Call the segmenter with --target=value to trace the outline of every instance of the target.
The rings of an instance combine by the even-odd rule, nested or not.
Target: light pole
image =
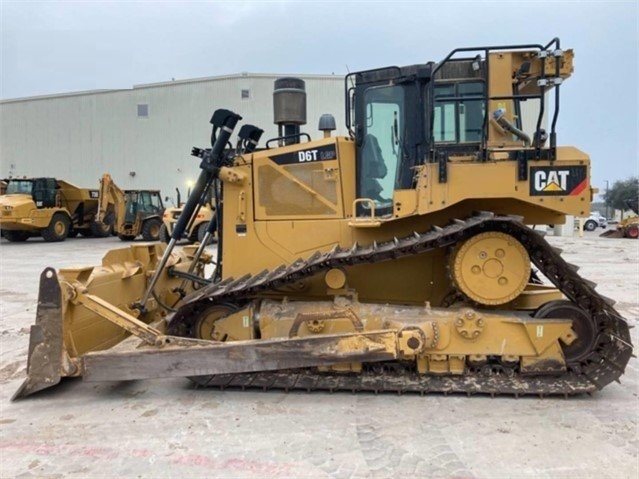
[[[610,219],[609,216],[608,204],[609,200],[608,198],[609,186],[609,181],[607,180],[605,180],[606,186],[605,205],[606,219]]]

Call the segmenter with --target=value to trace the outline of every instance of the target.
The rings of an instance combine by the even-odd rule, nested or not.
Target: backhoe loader
[[[121,190],[115,183],[110,175],[106,173],[100,179],[99,207],[96,221],[112,226],[115,233],[123,241],[131,241],[141,235],[145,241],[159,241],[164,207],[159,190],[142,189],[138,190]]]
[[[258,147],[263,130],[247,123],[239,129],[236,143],[229,141],[242,117],[221,108],[212,113],[211,147],[191,150],[202,170],[167,245],[160,243],[107,252],[101,267],[43,271],[37,313],[29,348],[28,377],[14,397],[25,396],[58,383],[62,377],[79,376],[90,381],[186,376],[199,386],[300,390],[531,395],[573,395],[593,392],[620,378],[633,352],[627,323],[606,299],[528,224],[562,224],[568,215],[586,216],[592,197],[589,156],[573,146],[556,146],[560,87],[573,71],[573,53],[556,38],[547,44],[457,48],[440,62],[354,72],[345,77],[347,136],[332,136],[336,121],[329,114],[319,118],[323,138],[313,140],[299,128],[306,123],[306,94],[303,80],[283,77],[275,81],[273,97],[278,136]],[[215,258],[205,249],[212,233],[209,229],[200,245],[175,249],[205,190],[215,192],[219,242]],[[542,127],[550,94],[554,95],[549,134]],[[530,127],[523,121],[525,104],[537,109]]]

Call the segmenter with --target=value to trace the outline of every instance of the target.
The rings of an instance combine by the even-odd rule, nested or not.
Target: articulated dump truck
[[[33,236],[40,236],[47,242],[57,242],[80,234],[84,236],[107,237],[110,233],[110,227],[95,221],[99,199],[99,193],[97,189],[82,188],[63,180],[49,177],[25,178],[10,178],[5,181],[5,193],[0,196],[0,229],[7,240],[13,242],[24,242]]]
[[[607,300],[529,224],[563,224],[566,215],[587,216],[592,195],[589,156],[574,147],[556,145],[560,88],[573,71],[573,54],[554,39],[548,44],[454,49],[443,61],[350,73],[345,80],[345,124],[348,136],[334,136],[335,120],[330,114],[320,117],[321,138],[313,140],[299,128],[306,123],[305,83],[295,78],[277,79],[273,95],[278,136],[258,146],[263,130],[247,123],[238,130],[236,143],[230,140],[241,118],[232,111],[219,109],[212,115],[211,147],[192,149],[202,171],[167,244],[137,245],[107,253],[101,266],[56,271],[48,267],[42,272],[36,322],[31,331],[27,378],[15,397],[22,397],[56,384],[64,377],[81,377],[90,381],[186,376],[199,386],[307,390],[574,396],[599,390],[621,376],[633,352],[627,323]],[[207,249],[214,225],[196,245],[175,249],[205,192],[213,191],[217,217],[218,250]],[[547,114],[549,133],[542,127]]]

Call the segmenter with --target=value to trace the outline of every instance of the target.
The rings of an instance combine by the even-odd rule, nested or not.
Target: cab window
[[[484,87],[484,82],[460,82],[462,83],[436,85],[434,91],[434,104],[433,133],[435,142],[442,143],[464,143],[481,141],[485,110]]]
[[[358,174],[358,197],[363,198],[368,198],[374,201],[376,210],[379,209],[381,213],[392,206],[392,199],[396,181],[404,134],[403,116],[404,112],[405,94],[403,86],[385,86],[366,89],[364,100],[365,117],[361,147],[359,151]]]
[[[6,194],[26,194],[31,195],[32,191],[33,185],[31,181],[23,180],[25,181],[17,180],[10,180],[7,186]]]

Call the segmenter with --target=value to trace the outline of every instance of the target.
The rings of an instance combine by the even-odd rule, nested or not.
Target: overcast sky
[[[389,65],[403,65],[440,60],[455,47],[547,42],[557,35],[563,48],[575,49],[575,72],[562,89],[562,100],[558,126],[558,143],[577,146],[591,155],[593,184],[603,190],[607,179],[611,183],[638,174],[638,73],[639,39],[638,1],[511,1],[479,2],[391,1],[369,2],[341,1],[177,2],[135,1],[25,1],[0,0],[1,34],[1,70],[0,99],[99,89],[129,88],[139,84],[245,72],[258,73],[337,74]]]

